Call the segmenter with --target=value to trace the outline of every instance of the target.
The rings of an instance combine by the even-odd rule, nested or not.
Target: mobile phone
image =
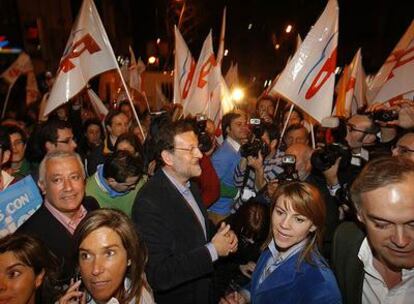
[[[82,291],[81,292],[85,291],[85,289],[82,279],[80,272],[76,272],[76,273],[73,279],[75,284],[77,281],[81,281],[81,282],[78,288],[78,291]]]

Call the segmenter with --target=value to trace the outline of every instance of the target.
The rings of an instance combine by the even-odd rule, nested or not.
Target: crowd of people
[[[103,121],[88,113],[86,102],[72,101],[57,109],[43,122],[23,120],[20,113],[8,113],[0,124],[0,193],[30,175],[38,186],[44,200],[39,209],[18,226],[17,231],[0,239],[0,303],[184,303],[411,303],[414,296],[414,145],[414,106],[409,100],[395,103],[394,108],[399,114],[398,119],[390,122],[374,120],[372,111],[378,111],[378,105],[347,118],[335,117],[336,126],[311,126],[298,108],[291,111],[268,96],[258,99],[254,113],[237,109],[224,115],[219,126],[209,119],[177,116],[177,108],[170,107],[158,113],[139,112],[143,133],[137,126],[128,101],[122,102],[110,110]]]

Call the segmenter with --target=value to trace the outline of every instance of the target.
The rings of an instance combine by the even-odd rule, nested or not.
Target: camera
[[[260,119],[256,118],[251,118],[249,123],[253,136],[251,140],[240,147],[240,152],[241,156],[246,158],[249,156],[258,157],[260,151],[264,159],[270,152],[270,148],[266,143],[261,140],[261,138],[264,133],[264,128],[262,124]]]
[[[213,147],[213,143],[209,135],[206,131],[207,123],[207,119],[206,115],[198,114],[196,116],[196,131],[198,138],[200,151],[204,153],[208,151]]]
[[[397,111],[393,110],[381,110],[377,111],[366,113],[375,121],[389,122],[390,121],[397,120],[399,115]]]
[[[300,180],[299,179],[298,174],[296,168],[296,159],[295,155],[287,154],[282,157],[281,164],[282,169],[283,167],[283,173],[281,173],[278,177],[279,183],[294,181]]]
[[[332,143],[314,151],[311,157],[311,161],[312,167],[321,172],[325,171],[334,165],[338,158],[342,157],[341,163],[346,164],[350,163],[351,156],[351,152],[348,146],[340,143]]]
[[[261,119],[259,118],[252,118],[249,120],[249,124],[252,134],[254,134],[255,138],[261,139],[260,138],[263,136],[264,132],[264,128],[261,122]]]

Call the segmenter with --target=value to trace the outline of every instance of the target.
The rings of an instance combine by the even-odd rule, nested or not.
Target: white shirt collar
[[[307,238],[296,244],[284,252],[279,252],[276,247],[275,241],[273,240],[269,243],[268,247],[272,255],[274,262],[278,263],[282,262],[295,254],[303,248],[306,244],[308,240]]]
[[[234,150],[238,152],[240,148],[241,145],[236,141],[229,136],[226,139],[226,140]]]
[[[368,241],[366,237],[365,237],[361,245],[358,253],[358,257],[363,264],[364,266],[364,271],[369,274],[383,281],[382,277],[374,266],[373,263],[373,253]],[[403,281],[407,276],[412,276],[414,272],[414,269],[402,269],[402,277]]]

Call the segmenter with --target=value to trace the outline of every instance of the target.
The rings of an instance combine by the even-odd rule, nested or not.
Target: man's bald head
[[[312,148],[305,144],[299,143],[291,145],[286,151],[286,154],[290,154],[295,156],[296,158],[296,168],[298,172],[299,178],[299,179],[303,181],[310,174],[311,170],[311,161],[310,163],[311,156],[313,152]]]

